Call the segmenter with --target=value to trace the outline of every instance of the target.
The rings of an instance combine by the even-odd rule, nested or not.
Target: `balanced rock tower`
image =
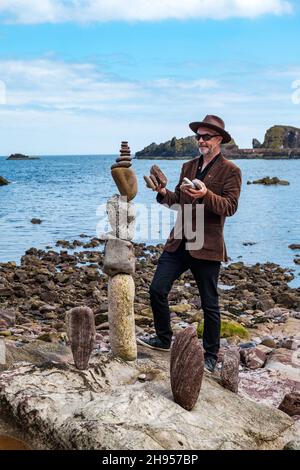
[[[135,270],[135,258],[133,246],[131,242],[134,237],[136,215],[134,205],[131,201],[137,195],[137,179],[132,167],[130,149],[127,142],[123,141],[121,145],[120,157],[116,159],[116,163],[111,166],[111,173],[120,194],[116,194],[107,200],[106,208],[110,225],[112,230],[107,234],[106,239],[104,262],[104,272],[109,275],[108,288],[108,315],[110,342],[113,354],[125,360],[131,361],[137,358],[137,348],[135,335],[134,304],[135,287],[133,277]]]

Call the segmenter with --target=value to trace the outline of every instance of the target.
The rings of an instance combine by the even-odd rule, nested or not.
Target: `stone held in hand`
[[[196,189],[194,183],[187,178],[188,177],[184,177],[182,183],[183,186],[186,186],[191,188]]]
[[[146,183],[146,186],[151,189],[154,190],[155,190],[156,187],[151,178],[145,175],[143,177]]]
[[[168,182],[167,178],[160,168],[156,165],[153,165],[150,170],[150,175],[153,175],[157,181],[158,181],[162,188],[166,187]]]
[[[197,189],[202,190],[204,188],[204,184],[201,180],[197,179],[193,179],[192,182],[194,185],[196,190]]]
[[[171,385],[174,401],[182,407],[189,411],[192,410],[196,403],[200,392],[204,369],[204,358],[203,351],[198,339],[196,331],[193,327],[188,327],[177,335],[171,349],[171,358],[170,365]]]
[[[237,348],[231,348],[225,352],[222,365],[221,374],[221,382],[224,387],[234,393],[238,393],[239,371],[239,365],[240,359],[239,352]]]
[[[67,335],[71,344],[71,348],[75,364],[78,369],[83,370],[87,369],[91,353],[92,353],[96,331],[95,330],[94,313],[89,307],[77,307],[70,310],[66,313],[66,321]]]

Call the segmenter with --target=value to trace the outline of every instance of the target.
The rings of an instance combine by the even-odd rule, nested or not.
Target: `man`
[[[154,277],[150,287],[150,298],[156,332],[156,336],[137,338],[138,343],[151,348],[166,351],[170,350],[172,334],[168,301],[168,295],[174,282],[183,272],[190,269],[198,286],[204,317],[203,345],[205,352],[205,367],[207,371],[211,372],[215,369],[220,341],[220,313],[217,287],[221,263],[228,260],[223,235],[223,230],[226,217],[231,216],[236,212],[241,188],[241,171],[235,164],[225,159],[221,152],[221,144],[231,142],[231,137],[225,129],[225,125],[222,119],[216,116],[208,115],[200,122],[194,122],[189,124],[199,144],[200,156],[193,159],[183,164],[179,181],[174,192],[158,185],[155,189],[158,193],[156,201],[169,207],[179,203],[182,208],[187,204],[192,204],[193,210],[197,204],[204,204],[204,242],[199,249],[188,248],[188,238],[183,228],[181,239],[174,235],[174,227],[170,234],[158,263]],[[184,176],[191,180],[196,179],[203,181],[202,189],[193,189],[181,184]],[[195,227],[195,209],[192,214],[190,223]]]

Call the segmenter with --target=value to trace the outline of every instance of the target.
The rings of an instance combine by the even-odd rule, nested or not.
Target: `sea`
[[[50,246],[57,250],[55,243],[60,239],[71,241],[79,238],[80,233],[94,238],[108,228],[105,208],[107,199],[118,192],[111,175],[110,168],[115,161],[116,155],[65,155],[60,156],[42,156],[39,160],[15,161],[0,157],[0,175],[10,181],[9,185],[0,187],[0,262],[14,261],[19,263],[21,257],[28,248],[34,247],[43,249]],[[242,261],[250,266],[256,263],[272,262],[293,270],[294,279],[289,286],[300,287],[300,267],[293,260],[300,257],[300,250],[291,250],[288,245],[300,243],[300,160],[256,160],[234,160],[235,164],[240,167],[243,175],[243,185],[238,209],[235,215],[227,218],[225,228],[225,239],[230,262]],[[134,159],[132,164],[138,179],[138,193],[134,201],[137,213],[137,229],[135,241],[154,245],[164,242],[174,222],[174,211],[159,207],[155,199],[156,194],[145,186],[143,175],[148,175],[152,165],[157,163],[167,176],[169,181],[168,186],[171,190],[176,186],[182,164],[187,160],[142,160]],[[290,182],[288,186],[274,185],[270,186],[247,184],[247,181],[252,181],[267,176],[275,176]],[[31,224],[32,217],[42,219],[42,224]]]

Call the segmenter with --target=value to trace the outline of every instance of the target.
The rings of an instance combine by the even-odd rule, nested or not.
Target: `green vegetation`
[[[229,320],[222,320],[221,323],[221,336],[222,338],[226,338],[234,336],[238,336],[239,338],[246,339],[249,337],[249,333],[248,333],[247,329],[240,324],[236,322]],[[203,338],[203,330],[204,326],[203,322],[198,323],[197,333],[199,338]]]

